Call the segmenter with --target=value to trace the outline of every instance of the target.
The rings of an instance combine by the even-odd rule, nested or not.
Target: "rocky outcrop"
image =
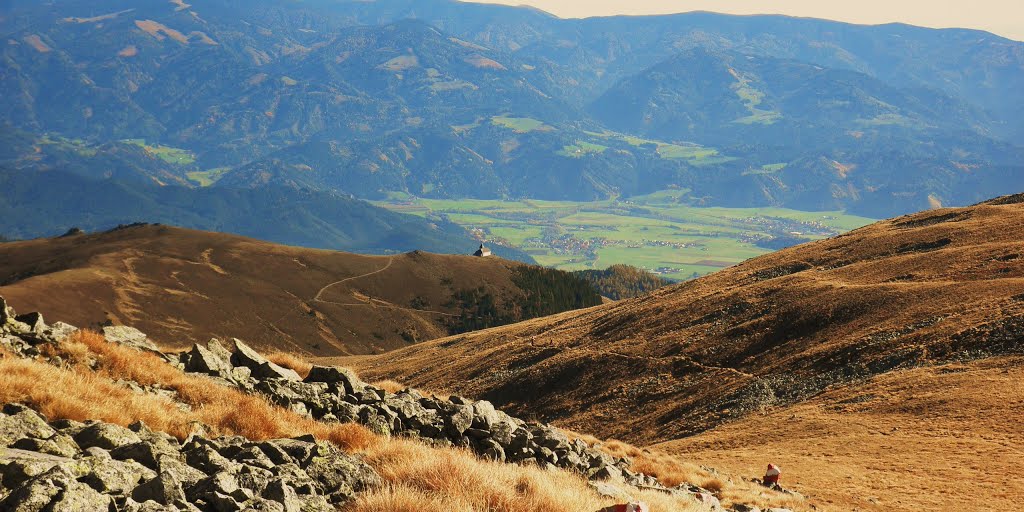
[[[116,326],[105,326],[102,331],[105,338],[111,342],[151,351],[156,351],[157,347],[149,340],[147,335],[135,328],[127,326],[118,325]]]
[[[195,434],[181,443],[168,435],[152,431],[141,422],[126,427],[98,422],[60,421],[49,423],[30,408],[8,403],[0,414],[0,511],[173,511],[224,511],[257,510],[296,512],[332,511],[354,498],[356,492],[379,485],[381,480],[366,463],[310,436],[254,442],[240,437],[206,438]]]
[[[363,424],[378,434],[415,438],[434,445],[468,448],[484,458],[504,462],[536,465],[573,471],[594,480],[608,481],[684,494],[700,502],[717,502],[711,493],[703,489],[685,485],[670,489],[662,486],[655,478],[630,470],[632,460],[614,457],[578,439],[573,440],[560,430],[550,425],[518,419],[498,410],[488,401],[476,401],[456,396],[445,398],[424,395],[412,389],[391,393],[361,381],[350,369],[315,365],[303,381],[291,370],[282,371],[242,341],[236,339],[231,341],[236,351],[225,355],[221,341],[213,340],[205,347],[198,344],[179,356],[178,366],[186,371],[206,374],[243,389],[260,393],[275,403],[293,411],[325,422],[353,422]]]

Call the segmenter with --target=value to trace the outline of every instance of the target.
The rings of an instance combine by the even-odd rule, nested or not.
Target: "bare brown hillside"
[[[458,292],[481,289],[495,299],[497,312],[513,317],[520,315],[524,290],[514,282],[513,275],[525,265],[501,259],[440,255],[418,252],[389,256],[368,256],[284,246],[237,236],[154,225],[138,225],[103,233],[0,244],[0,293],[12,301],[82,327],[95,327],[105,322],[136,326],[167,347],[183,347],[215,337],[238,337],[251,341],[254,345],[308,355],[370,354],[449,334],[450,319],[462,318],[466,312],[462,303],[451,301]]]
[[[702,432],[721,424],[807,399],[825,390],[897,369],[1024,352],[1024,196],[1015,196],[968,208],[937,210],[880,222],[838,237],[760,257],[702,279],[654,292],[646,297],[431,342],[378,357],[352,361],[369,377],[392,378],[429,388],[446,388],[495,401],[522,414],[532,414],[581,431],[644,443],[666,441]]]
[[[688,460],[749,477],[762,474],[764,461],[771,460],[782,467],[784,484],[807,492],[815,498],[819,510],[906,511],[1014,510],[1024,495],[1020,466],[1024,443],[1024,427],[1019,420],[1024,417],[1024,359],[1011,357],[893,371],[854,385],[837,388],[794,406],[769,410],[704,433],[659,445],[659,449],[682,455]]]

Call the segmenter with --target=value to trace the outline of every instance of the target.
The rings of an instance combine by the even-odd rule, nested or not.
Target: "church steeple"
[[[488,257],[492,255],[492,251],[483,244],[485,243],[481,243],[478,250],[472,255],[479,257]]]

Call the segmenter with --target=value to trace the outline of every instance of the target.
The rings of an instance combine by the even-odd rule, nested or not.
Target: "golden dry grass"
[[[278,365],[295,371],[303,378],[307,377],[313,365],[307,361],[291,353],[279,351],[275,351],[265,355],[268,360]]]
[[[0,359],[0,401],[7,403],[17,402],[29,404],[51,419],[64,418],[78,420],[97,419],[126,426],[137,419],[142,419],[155,428],[172,434],[180,438],[187,436],[195,416],[184,413],[169,401],[136,394],[104,377],[79,373],[70,369],[62,369],[29,360],[14,358]]]
[[[371,384],[376,387],[384,390],[390,393],[397,393],[407,388],[404,384],[403,384],[394,380],[388,380],[379,381],[371,383]]]
[[[736,504],[754,505],[765,508],[789,508],[795,510],[805,510],[809,504],[800,498],[769,490],[751,481],[719,474],[715,471],[690,462],[683,461],[680,457],[659,449],[641,448],[618,440],[612,439],[603,442],[594,436],[562,429],[572,439],[580,439],[615,457],[628,457],[633,461],[632,470],[655,477],[664,485],[672,487],[685,483],[697,485],[713,493],[726,507]]]
[[[768,461],[782,466],[782,485],[805,493],[820,510],[902,511],[1015,510],[1024,496],[1024,479],[1020,479],[1024,438],[1024,358],[1000,358],[969,363],[897,371],[857,385],[831,390],[805,403],[764,413],[705,433],[661,445],[657,448],[749,478],[761,475]]]
[[[94,332],[78,331],[62,343],[48,350],[70,362],[67,368],[58,368],[34,361],[9,358],[0,361],[0,401],[29,403],[52,419],[65,418],[77,420],[96,419],[125,426],[140,419],[183,440],[199,422],[208,426],[217,434],[235,434],[258,440],[279,437],[288,437],[311,433],[347,449],[363,449],[379,440],[366,429],[356,424],[326,425],[271,405],[257,396],[245,394],[227,387],[212,385],[209,379],[184,373],[168,365],[157,356],[107,342],[102,336]],[[153,395],[141,395],[114,383],[114,379],[128,379],[143,385],[156,385],[176,391],[180,400],[192,407],[192,412],[183,412],[168,401]],[[87,365],[92,359],[98,363],[98,372],[92,372]]]
[[[560,470],[550,471],[534,467],[495,463],[481,460],[466,451],[452,449],[438,450],[410,441],[393,441],[376,447],[368,454],[368,462],[377,468],[387,485],[384,489],[362,495],[353,508],[354,512],[415,511],[419,512],[478,511],[533,511],[556,510],[568,512],[592,512],[613,503],[591,491],[580,476]],[[656,511],[678,511],[697,510],[695,503],[671,497],[663,492],[648,491],[633,491],[634,497],[645,501]]]

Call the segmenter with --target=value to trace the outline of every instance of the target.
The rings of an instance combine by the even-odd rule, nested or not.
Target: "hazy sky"
[[[1024,0],[777,0],[773,1],[751,0],[473,0],[488,3],[498,3],[514,5],[531,5],[562,17],[580,17],[622,14],[659,14],[702,10],[738,14],[759,14],[772,13],[830,19],[865,24],[900,22],[936,28],[957,27],[981,29],[1024,42]]]

